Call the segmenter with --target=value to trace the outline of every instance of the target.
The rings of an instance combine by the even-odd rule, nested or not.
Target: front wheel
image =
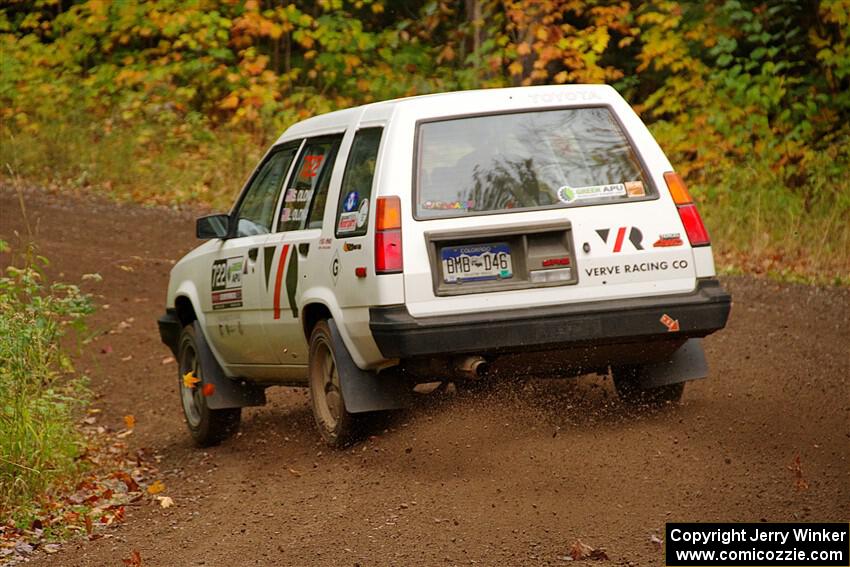
[[[324,320],[317,323],[311,335],[309,357],[309,381],[312,410],[317,426],[325,442],[332,446],[341,447],[349,444],[356,439],[365,416],[348,412],[345,407],[339,372],[329,325]]]
[[[619,397],[626,404],[636,407],[659,407],[669,404],[680,402],[684,392],[685,382],[664,385],[652,388],[643,388],[640,384],[642,366],[630,366],[628,367],[612,367],[612,378]]]
[[[190,323],[182,329],[179,341],[179,355],[178,378],[181,403],[188,428],[193,439],[197,445],[203,447],[215,445],[234,434],[238,429],[241,418],[241,408],[210,409],[204,391],[204,372],[199,353],[198,344],[202,337],[198,337],[194,325]]]

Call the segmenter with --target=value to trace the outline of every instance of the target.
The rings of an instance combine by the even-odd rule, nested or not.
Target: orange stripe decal
[[[281,290],[286,262],[286,258],[290,245],[288,244],[283,245],[277,269],[273,298],[274,315],[274,319],[280,319],[281,311]]]

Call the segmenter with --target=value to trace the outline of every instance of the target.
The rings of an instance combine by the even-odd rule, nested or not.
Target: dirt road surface
[[[161,454],[160,475],[176,505],[166,510],[148,502],[128,509],[126,523],[109,532],[112,538],[67,543],[59,554],[34,559],[33,566],[118,566],[137,549],[145,566],[215,566],[338,565],[343,566],[562,565],[574,540],[605,549],[612,565],[663,565],[663,556],[650,539],[662,535],[666,521],[847,521],[850,517],[850,294],[847,290],[788,285],[742,277],[724,279],[735,300],[728,328],[706,340],[711,377],[687,387],[683,404],[657,413],[628,414],[617,402],[609,380],[597,378],[497,386],[485,394],[446,394],[396,416],[387,430],[345,451],[330,450],[319,443],[304,390],[272,388],[268,406],[246,410],[240,435],[207,451],[194,448],[183,423],[177,392],[176,365],[161,362],[170,353],[159,341],[155,320],[162,313],[170,264],[195,245],[193,214],[32,192],[25,195],[28,217],[41,252],[52,260],[49,276],[74,283],[84,273],[101,273],[103,281],[84,285],[101,306],[90,325],[104,332],[133,317],[121,334],[102,334],[78,358],[78,368],[89,374],[106,424],[118,429],[127,413],[137,418],[133,442]],[[0,188],[0,237],[13,242],[27,232],[13,191]],[[798,490],[790,466],[799,455],[808,489]]]

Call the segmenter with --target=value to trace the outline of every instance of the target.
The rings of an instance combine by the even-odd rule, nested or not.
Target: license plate
[[[495,243],[450,247],[446,247],[441,250],[441,259],[444,282],[449,283],[457,283],[512,278],[512,267],[510,247],[505,243]]]

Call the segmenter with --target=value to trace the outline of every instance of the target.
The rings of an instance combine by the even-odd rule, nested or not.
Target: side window
[[[290,144],[283,147],[269,155],[252,180],[239,205],[237,216],[237,223],[236,236],[239,237],[270,233],[274,214],[284,180],[298,148],[298,144]]]
[[[336,218],[336,237],[363,236],[367,231],[370,206],[374,203],[370,203],[374,173],[382,134],[382,128],[360,129],[355,135],[345,170],[341,188]]]
[[[333,167],[342,136],[342,135],[319,138],[307,141],[298,160],[284,197],[284,201],[280,216],[279,231],[289,231],[322,227],[322,219]]]

